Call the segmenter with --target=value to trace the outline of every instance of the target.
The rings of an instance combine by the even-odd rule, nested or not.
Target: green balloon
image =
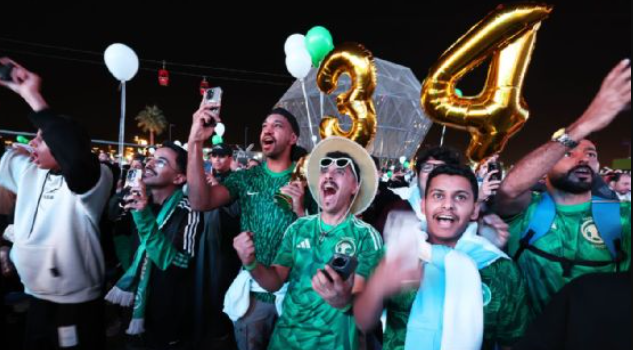
[[[31,141],[25,137],[20,135],[20,136],[17,137],[17,142],[23,144],[27,144]]]
[[[391,171],[390,170],[387,174],[389,178],[392,178],[393,176],[393,172]]]
[[[224,142],[222,137],[218,135],[214,135],[212,138],[212,143],[215,147],[215,145],[222,144]]]
[[[329,30],[321,26],[316,26],[309,31],[306,36],[306,47],[312,58],[313,66],[318,67],[322,61],[334,48],[333,38]]]
[[[407,169],[410,168],[410,162],[408,161],[404,163],[404,167]]]
[[[456,88],[455,91],[456,95],[461,98],[462,97],[464,96],[463,91],[460,89]]]

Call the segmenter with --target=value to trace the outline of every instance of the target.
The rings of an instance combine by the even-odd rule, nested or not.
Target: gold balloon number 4
[[[475,162],[479,162],[502,151],[511,137],[520,131],[529,118],[529,111],[522,95],[524,81],[535,45],[536,35],[541,23],[548,17],[552,10],[552,6],[532,4],[519,4],[510,6],[501,6],[473,28],[448,50],[431,70],[423,86],[421,100],[421,105],[431,119],[440,124],[470,132],[472,137],[467,156]],[[486,61],[490,57],[491,62],[485,87],[477,97],[459,97],[456,92],[456,86],[460,79]]]
[[[331,94],[337,89],[339,78],[344,74],[348,74],[351,78],[351,89],[337,97],[337,106],[340,113],[351,117],[352,125],[348,132],[342,129],[338,118],[329,116],[323,118],[320,125],[320,134],[322,139],[332,136],[344,137],[356,142],[364,147],[368,147],[374,139],[377,132],[377,119],[375,107],[372,99],[377,83],[377,75],[373,56],[363,45],[352,43],[347,43],[338,47],[327,56],[321,66],[317,76],[317,84],[320,90],[327,94]]]

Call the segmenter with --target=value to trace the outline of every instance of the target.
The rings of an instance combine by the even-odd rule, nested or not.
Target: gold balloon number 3
[[[377,75],[373,55],[360,44],[347,43],[338,47],[326,57],[317,75],[317,84],[320,90],[327,94],[331,94],[337,89],[339,79],[342,74],[348,74],[351,78],[351,89],[337,97],[337,106],[340,113],[351,117],[352,125],[348,132],[342,129],[338,118],[329,116],[323,118],[320,125],[320,134],[322,139],[332,136],[341,136],[356,142],[364,147],[368,147],[375,137],[377,130],[377,120],[375,107],[372,99],[377,83]]]
[[[535,45],[536,35],[541,23],[548,17],[552,10],[552,6],[531,4],[519,4],[510,6],[501,6],[473,28],[447,51],[431,71],[423,86],[421,100],[422,107],[435,122],[451,127],[471,132],[472,138],[467,154],[472,161],[479,162],[502,151],[511,137],[520,131],[529,118],[529,111],[522,95],[523,84]],[[488,58],[492,58],[485,87],[477,97],[459,97],[456,93],[456,86],[460,79],[480,65]]]

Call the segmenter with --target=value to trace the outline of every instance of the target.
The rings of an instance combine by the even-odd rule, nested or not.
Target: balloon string
[[[323,91],[320,91],[320,115],[319,119],[322,119],[324,116],[324,99],[325,95]]]
[[[126,85],[124,81],[121,84],[121,117],[120,121],[119,142],[119,151],[120,161],[123,165],[124,151],[124,146],[125,124],[126,98]]]
[[[315,148],[316,144],[313,137],[314,136],[313,129],[310,112],[308,96],[307,93],[304,80],[302,79],[300,80],[304,97],[306,108],[310,133],[310,140]]]

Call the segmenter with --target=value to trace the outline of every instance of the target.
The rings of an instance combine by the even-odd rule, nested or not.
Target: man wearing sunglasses
[[[125,197],[125,209],[130,211],[140,243],[131,266],[106,297],[109,302],[126,307],[133,307],[133,319],[126,333],[132,335],[145,334],[146,345],[152,349],[190,349],[192,338],[194,267],[193,259],[198,238],[203,226],[200,213],[192,210],[188,200],[183,193],[182,188],[186,182],[187,152],[175,144],[169,142],[156,151],[153,158],[148,158],[142,180],[131,189],[131,193]]]
[[[279,290],[285,283],[289,283],[288,292],[283,304],[283,313],[276,326],[269,349],[273,350],[316,349],[340,350],[347,349],[358,349],[359,339],[351,309],[354,296],[363,290],[365,281],[380,259],[382,252],[382,241],[378,232],[367,224],[356,218],[370,205],[377,191],[378,181],[377,171],[373,161],[365,149],[348,139],[332,137],[323,141],[313,150],[308,166],[307,176],[310,190],[319,203],[321,214],[300,219],[287,230],[277,257],[271,265],[261,262],[254,246],[252,234],[244,234],[236,239],[234,245],[243,263],[258,283],[265,289],[271,292]],[[357,261],[357,268],[348,269],[347,274],[335,271],[331,262],[336,253],[345,256],[344,260]]]

